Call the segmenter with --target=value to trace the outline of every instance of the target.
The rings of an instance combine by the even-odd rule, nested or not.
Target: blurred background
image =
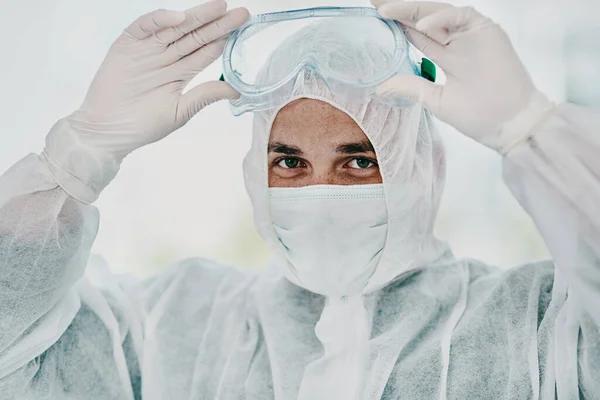
[[[114,272],[148,275],[182,257],[200,256],[245,268],[262,268],[268,257],[268,250],[254,229],[251,206],[243,185],[242,160],[250,145],[251,115],[232,117],[227,104],[223,101],[193,118],[190,123],[163,141],[137,151],[125,160],[120,173],[96,203],[101,213],[101,226],[93,251],[105,257]],[[0,101],[3,126],[0,131],[0,173],[28,153],[40,151],[46,134],[54,122],[78,108],[96,71],[111,44],[126,26],[140,15],[158,8],[186,9],[199,3],[192,0],[63,0],[22,2],[1,0],[0,35],[4,37],[0,67]],[[548,257],[547,250],[530,219],[521,209],[502,182],[500,157],[440,123],[448,155],[447,183],[436,229],[437,236],[448,241],[457,257],[472,257],[505,268],[529,261]],[[596,17],[600,11],[600,2],[596,0],[474,0],[469,2],[451,2],[457,5],[472,5],[505,28],[539,88],[554,100],[600,105],[600,23]],[[230,7],[246,6],[254,13],[328,5],[349,6],[368,5],[367,1],[267,0],[229,0]],[[206,80],[219,78],[221,68],[218,62],[194,79],[192,86]]]

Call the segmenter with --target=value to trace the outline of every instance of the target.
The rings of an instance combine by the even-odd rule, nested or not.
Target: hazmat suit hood
[[[445,180],[444,152],[440,138],[433,125],[431,116],[419,103],[403,109],[388,106],[375,98],[361,99],[352,98],[345,93],[331,92],[327,83],[314,69],[306,69],[297,76],[291,96],[279,108],[254,113],[252,146],[244,161],[245,184],[253,205],[255,223],[258,231],[268,244],[272,253],[272,264],[295,285],[306,287],[293,273],[293,269],[284,255],[283,246],[274,228],[269,205],[267,147],[272,126],[278,112],[286,105],[300,98],[314,99],[330,104],[350,116],[363,131],[374,147],[382,177],[387,211],[387,233],[381,258],[362,293],[367,293],[383,287],[402,273],[419,268],[449,253],[448,247],[433,236],[433,228]],[[279,71],[290,71],[289,64],[297,64],[299,55],[307,51],[331,64],[343,61],[345,73],[352,72],[358,77],[370,68],[376,68],[381,57],[386,57],[384,48],[352,46],[343,37],[348,34],[347,22],[342,20],[335,23],[316,22],[308,29],[302,30],[274,51],[261,72],[262,76],[275,80]],[[414,68],[407,59],[405,71],[412,74]]]

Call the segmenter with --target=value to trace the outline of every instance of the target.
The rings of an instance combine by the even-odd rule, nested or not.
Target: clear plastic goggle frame
[[[230,102],[234,115],[240,115],[249,111],[259,111],[279,106],[291,92],[295,79],[304,71],[316,74],[333,92],[342,90],[357,99],[373,96],[378,85],[400,73],[421,75],[412,48],[398,22],[382,18],[374,7],[322,7],[262,14],[253,16],[241,27],[230,34],[223,53],[223,78],[242,96],[238,99]],[[274,73],[265,74],[263,70],[273,54],[286,46],[286,40],[292,40],[296,32],[310,34],[311,24],[318,23],[327,26],[342,26],[345,45],[363,47],[368,53],[369,40],[385,50],[385,57],[365,74],[345,73],[343,64],[333,65],[323,51],[312,51],[310,43],[302,46],[305,50],[294,53],[295,48],[291,46],[287,53],[287,57],[278,59],[276,65],[281,67]],[[413,104],[407,101],[406,106]],[[393,104],[400,107],[404,104]]]

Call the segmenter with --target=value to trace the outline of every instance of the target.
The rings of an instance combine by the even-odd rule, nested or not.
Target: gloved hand
[[[470,7],[457,7],[447,4],[431,2],[405,2],[401,0],[371,0],[384,18],[395,19],[403,25],[409,41],[441,67],[447,78],[445,85],[435,84],[417,76],[397,76],[380,85],[377,93],[382,96],[406,96],[421,103],[437,117],[473,139],[503,154],[531,136],[537,126],[547,118],[555,106],[544,95],[537,90],[515,51],[506,33],[496,24]]]
[[[201,84],[182,94],[189,82],[201,71],[216,60],[222,53],[227,35],[247,21],[249,14],[244,7],[228,11],[225,0],[214,0],[185,11],[156,10],[139,18],[128,27],[113,44],[95,77],[80,109],[55,124],[47,136],[45,148],[41,155],[63,189],[76,199],[88,203],[95,201],[101,191],[115,176],[123,159],[135,149],[162,139],[185,124],[204,107],[218,100],[235,98],[240,95],[225,82],[213,81]]]

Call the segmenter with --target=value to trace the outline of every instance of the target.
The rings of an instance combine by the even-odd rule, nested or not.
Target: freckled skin
[[[269,187],[298,187],[321,184],[344,185],[375,184],[382,182],[375,153],[370,151],[353,154],[340,154],[336,149],[343,144],[364,142],[369,140],[362,130],[351,117],[329,104],[313,99],[297,99],[280,110],[275,119],[271,131],[269,143],[277,142],[300,149],[303,155],[289,156],[278,153],[269,153]],[[298,168],[284,168],[285,162],[279,161],[283,158],[292,158],[298,160]],[[364,164],[370,164],[367,160],[372,161],[367,169]],[[364,168],[358,168],[360,163]]]

